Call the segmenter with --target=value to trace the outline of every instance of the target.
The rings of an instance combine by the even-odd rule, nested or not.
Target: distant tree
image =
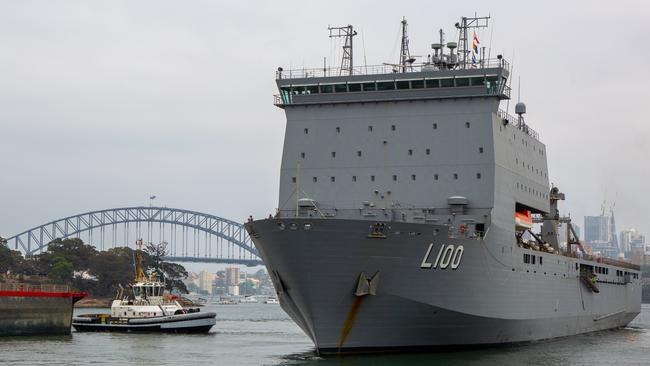
[[[185,284],[182,280],[188,277],[188,271],[180,264],[164,261],[163,258],[167,253],[167,247],[168,243],[163,241],[157,244],[152,243],[146,244],[145,252],[150,258],[151,270],[153,270],[160,279],[161,281],[165,282],[165,288],[171,292],[176,291],[182,293],[187,293],[189,292]]]
[[[72,264],[74,269],[78,271],[84,271],[88,269],[92,258],[96,256],[98,252],[93,246],[85,244],[80,238],[73,238],[63,239],[57,238],[48,244],[46,251],[37,256],[41,269],[49,272],[54,264],[55,258],[60,257],[64,258]]]
[[[73,280],[74,268],[71,262],[70,262],[65,258],[60,256],[56,256],[54,260],[49,276],[52,279],[60,282],[69,283]]]
[[[90,273],[97,278],[96,285],[96,289],[94,295],[101,296],[107,296],[114,295],[120,285],[126,286],[134,281],[134,264],[133,266],[134,251],[129,248],[121,247],[123,248],[113,248],[107,251],[100,252],[91,259],[90,266]]]
[[[9,271],[13,273],[18,273],[18,268],[22,267],[22,263],[24,260],[20,252],[10,249],[4,245],[0,245],[0,274],[3,274]]]

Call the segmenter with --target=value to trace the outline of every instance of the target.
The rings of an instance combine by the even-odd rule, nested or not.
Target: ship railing
[[[471,70],[493,68],[501,68],[509,70],[509,63],[502,58],[496,58],[479,61],[475,64],[467,64],[464,68],[462,64],[457,64],[453,66],[441,66],[428,63],[423,63],[415,64],[404,67],[390,64],[359,66],[353,67],[352,69],[337,67],[313,68],[307,68],[287,70],[280,68],[276,71],[276,79],[314,78],[359,75],[372,75],[421,72],[447,70],[455,70],[464,69]]]
[[[503,120],[516,127],[523,132],[527,134],[537,140],[539,140],[539,135],[536,131],[531,128],[522,120],[520,121],[518,117],[512,116],[500,108],[497,112],[497,116]],[[509,90],[508,93],[509,96]]]
[[[640,270],[640,266],[635,264],[606,257],[598,256],[594,255],[584,254],[580,255],[575,252],[566,252],[565,255],[576,258],[595,262],[625,268],[633,270]]]
[[[38,292],[61,293],[66,293],[71,292],[70,286],[66,285],[42,284],[13,283],[0,283],[0,291],[25,292]]]

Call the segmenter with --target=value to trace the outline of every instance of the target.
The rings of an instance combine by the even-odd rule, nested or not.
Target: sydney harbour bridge
[[[140,238],[147,242],[158,243],[167,242],[167,253],[165,260],[177,262],[196,262],[241,264],[251,266],[263,264],[256,249],[242,224],[228,219],[200,212],[166,207],[138,206],[91,211],[55,220],[30,229],[8,238],[7,245],[23,252],[26,256],[35,255],[46,250],[48,243],[57,238],[79,238],[101,250],[125,246],[134,247],[135,240]]]

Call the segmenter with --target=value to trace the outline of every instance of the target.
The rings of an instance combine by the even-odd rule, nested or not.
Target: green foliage
[[[0,245],[0,274],[10,271],[16,274],[39,274],[46,275],[56,281],[72,284],[81,291],[86,291],[95,296],[113,296],[120,285],[126,287],[134,281],[136,252],[132,249],[127,247],[112,248],[106,251],[98,251],[91,245],[87,245],[79,238],[72,239],[57,239],[48,244],[48,250],[30,259],[23,258],[20,252],[11,250],[4,245]],[[163,261],[166,250],[166,242],[158,245],[150,244],[143,254],[143,265],[147,272],[155,272],[161,281],[165,281],[168,290],[188,293],[187,289],[181,280],[187,276],[187,272],[182,265]],[[89,278],[73,277],[75,271]]]
[[[187,293],[189,292],[186,286],[182,281],[182,279],[187,277],[188,274],[186,269],[181,265],[175,263],[162,261],[162,258],[167,254],[166,241],[158,244],[149,243],[145,249],[145,254],[147,254],[149,258],[149,267],[165,284],[166,289],[171,292],[176,291],[182,293]]]
[[[14,272],[19,268],[24,260],[20,252],[9,249],[6,245],[0,245],[0,274],[3,274],[9,271]]]
[[[74,270],[73,264],[65,258],[60,256],[54,257],[54,262],[51,270],[49,274],[50,278],[64,283],[68,283],[72,281]]]

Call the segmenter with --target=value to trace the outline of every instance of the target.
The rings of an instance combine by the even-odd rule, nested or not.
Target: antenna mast
[[[401,68],[403,73],[407,71],[407,66],[413,63],[414,59],[411,58],[409,50],[408,29],[408,25],[404,16],[401,22],[402,34],[401,42],[400,61]]]
[[[348,72],[348,75],[353,75],[353,37],[357,35],[357,32],[353,30],[353,26],[351,25],[340,27],[328,27],[329,33],[330,31],[329,38],[338,38],[345,37],[345,43],[343,47],[343,53],[340,72],[339,71],[339,75],[343,74],[344,70]]]
[[[484,28],[488,27],[488,22],[491,16],[483,17],[479,17],[476,16],[472,17],[462,17],[461,22],[455,24],[456,28],[459,29],[459,52],[462,52],[461,59],[461,64],[463,69],[467,69],[467,56],[469,52],[467,38],[469,29]]]

